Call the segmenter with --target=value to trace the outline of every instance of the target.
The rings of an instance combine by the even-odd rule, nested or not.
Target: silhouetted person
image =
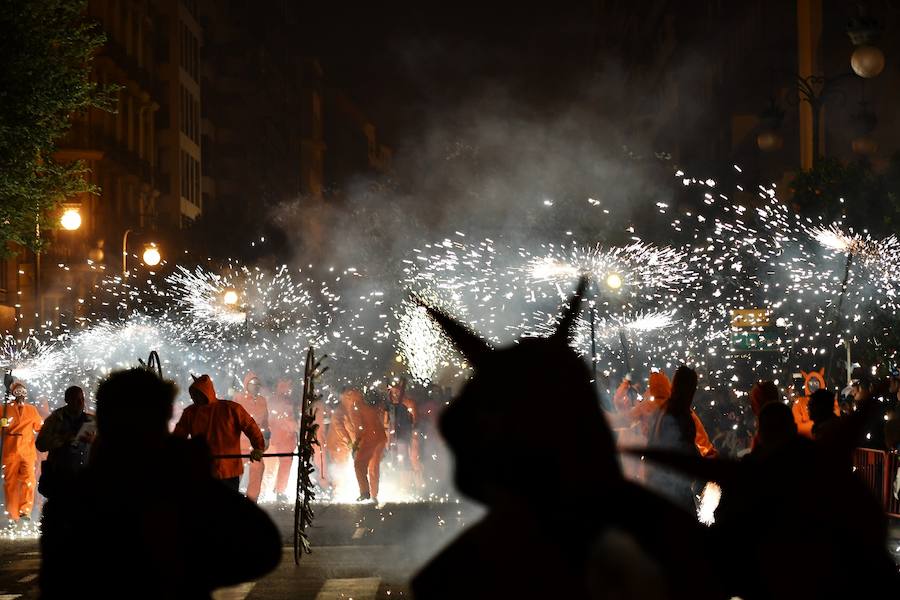
[[[68,485],[81,470],[87,465],[90,448],[96,434],[94,416],[85,412],[85,401],[83,389],[75,385],[66,389],[64,397],[65,405],[52,412],[46,420],[36,439],[36,449],[41,452],[48,452],[48,456],[41,466],[41,476],[38,489],[44,497],[49,498]]]
[[[647,445],[653,448],[662,448],[694,456],[700,456],[695,443],[697,429],[692,414],[691,408],[698,381],[696,372],[685,366],[680,366],[673,377],[671,394],[663,407],[651,416]],[[664,466],[648,465],[646,479],[648,487],[664,496],[687,511],[693,511],[695,507],[692,480],[683,474]]]
[[[808,404],[809,416],[813,422],[812,431],[813,439],[818,440],[826,436],[840,424],[840,418],[835,412],[835,393],[827,389],[817,389],[810,397]]]
[[[204,441],[179,439],[168,434],[176,387],[141,368],[114,373],[101,383],[97,393],[97,418],[98,434],[91,462],[64,493],[49,500],[44,511],[40,581],[42,598],[116,597],[121,598],[208,598],[212,589],[257,578],[274,569],[281,557],[281,538],[272,521],[256,505],[212,477],[209,453]]]
[[[883,399],[875,395],[875,383],[869,375],[863,369],[857,369],[854,374],[854,378],[851,383],[854,411],[860,411],[862,405],[866,404],[869,408],[865,412],[866,416],[864,428],[860,433],[857,442],[857,447],[879,450],[886,450],[886,444],[884,428],[885,420],[885,407]]]
[[[774,402],[763,406],[758,418],[759,423],[757,435],[757,443],[751,453],[753,457],[767,456],[777,452],[790,444],[798,442],[799,430],[791,408],[780,402]]]
[[[830,436],[815,442],[800,435],[790,407],[780,402],[764,405],[759,416],[758,442],[752,453],[740,463],[705,460],[674,455],[647,457],[683,467],[688,473],[720,483],[722,495],[711,530],[718,538],[716,547],[726,549],[717,568],[729,585],[726,597],[736,596],[748,600],[787,600],[863,598],[880,598],[900,588],[900,577],[887,549],[887,522],[882,508],[859,478],[845,462],[868,417],[865,404],[857,413],[843,419]]]
[[[756,419],[756,431],[751,441],[751,448],[754,448],[758,442],[759,417],[762,410],[766,405],[780,401],[780,394],[776,385],[771,381],[761,381],[754,384],[749,393],[751,409]]]
[[[453,598],[692,598],[722,597],[715,589],[716,577],[708,567],[706,531],[700,530],[695,518],[648,491],[623,480],[611,431],[603,416],[588,367],[568,345],[587,281],[583,279],[555,334],[545,339],[527,338],[510,347],[495,351],[482,339],[440,311],[428,309],[475,371],[473,376],[440,416],[440,430],[455,458],[455,481],[459,491],[488,507],[487,515],[442,551],[412,581],[416,599]],[[564,415],[568,426],[560,435],[548,415]]]

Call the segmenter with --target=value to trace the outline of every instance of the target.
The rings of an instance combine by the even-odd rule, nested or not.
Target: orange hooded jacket
[[[648,435],[650,416],[657,410],[664,410],[671,393],[671,383],[666,375],[662,372],[650,373],[648,385],[648,397],[632,409],[631,414],[633,418],[640,418],[642,423],[643,434]],[[696,428],[695,445],[703,458],[716,458],[719,454],[711,441],[699,417],[692,408],[691,415]]]
[[[190,437],[204,439],[208,445],[212,455],[241,454],[241,433],[249,439],[254,449],[264,450],[265,441],[258,425],[246,410],[240,405],[234,402],[217,399],[212,381],[208,375],[202,375],[190,387],[192,394],[198,391],[207,398],[208,404],[193,404],[185,409],[172,434],[184,438]],[[215,459],[213,463],[213,476],[219,479],[227,479],[241,476],[243,472],[243,464],[241,459]]]

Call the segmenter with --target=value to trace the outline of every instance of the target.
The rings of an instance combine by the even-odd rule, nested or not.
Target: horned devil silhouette
[[[442,413],[438,427],[455,459],[455,482],[460,492],[488,506],[488,514],[436,557],[412,581],[416,598],[576,597],[713,598],[715,577],[698,549],[709,532],[699,529],[696,519],[622,477],[611,430],[607,424],[587,365],[570,346],[588,281],[583,277],[564,310],[553,335],[545,338],[524,338],[508,348],[496,349],[465,326],[415,296],[473,368],[473,376]]]

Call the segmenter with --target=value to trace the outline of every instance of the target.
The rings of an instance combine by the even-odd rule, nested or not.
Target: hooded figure
[[[3,426],[3,438],[2,461],[6,510],[9,520],[17,523],[20,519],[29,520],[32,512],[36,484],[35,467],[37,456],[35,444],[36,433],[40,431],[43,422],[36,408],[32,405],[26,403],[27,391],[23,383],[16,380],[10,387],[10,393],[15,398],[12,402],[5,400]]]
[[[346,445],[350,447],[360,494],[358,501],[373,500],[377,503],[380,477],[380,464],[387,442],[387,436],[384,426],[383,407],[367,402],[363,393],[356,389],[350,388],[342,392],[340,399],[342,410],[343,422],[338,424],[338,429]]]
[[[454,456],[456,486],[461,492],[487,507],[487,515],[443,550],[412,581],[415,598],[585,598],[589,597],[700,598],[721,597],[708,562],[707,541],[694,518],[648,491],[623,480],[611,431],[603,416],[587,364],[568,346],[587,281],[583,278],[554,335],[548,338],[527,338],[498,351],[461,324],[436,309],[425,306],[472,367],[473,376],[440,416],[440,430]],[[565,435],[554,435],[553,415],[564,414],[569,425]]]
[[[651,423],[659,412],[665,410],[668,401],[672,393],[672,384],[664,372],[659,371],[650,373],[648,383],[648,396],[628,413],[632,419],[637,419],[646,440],[650,431]],[[714,458],[718,457],[718,452],[709,437],[701,420],[695,411],[691,409],[691,417],[694,423],[695,432],[695,444],[700,455],[706,458]]]
[[[812,431],[814,423],[810,415],[809,406],[809,401],[813,393],[821,389],[826,389],[826,384],[824,374],[824,367],[818,371],[805,372],[801,371],[804,381],[803,394],[795,399],[792,408],[793,416],[798,428],[798,432],[805,437],[812,439],[813,435]]]
[[[268,442],[270,438],[268,405],[267,400],[261,393],[261,384],[256,374],[249,370],[243,381],[243,391],[235,396],[234,401],[241,405],[250,415],[259,427],[266,441],[264,449],[268,448]],[[265,471],[265,463],[261,461],[250,462],[249,469],[247,491],[247,497],[254,501],[258,500]],[[250,450],[249,440],[241,440],[241,454],[247,454]]]
[[[277,383],[274,398],[269,411],[269,422],[271,430],[270,450],[275,453],[291,453],[297,451],[298,443],[298,424],[294,413],[295,408],[292,402],[292,389],[291,382],[286,379],[280,379]],[[267,470],[276,473],[274,487],[277,499],[282,502],[287,502],[286,490],[294,457],[280,457],[265,460],[270,461]],[[322,471],[317,468],[321,479]]]
[[[201,438],[206,442],[212,455],[234,455],[241,454],[241,433],[248,438],[257,458],[251,460],[260,461],[266,443],[257,424],[242,406],[234,402],[217,399],[212,381],[208,375],[201,375],[188,389],[194,404],[185,408],[172,434],[182,438]],[[242,462],[240,458],[214,459],[213,466],[213,476],[221,480],[237,491],[243,468]]]

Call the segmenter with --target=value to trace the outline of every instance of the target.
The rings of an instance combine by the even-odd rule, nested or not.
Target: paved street
[[[277,570],[261,581],[218,591],[215,597],[220,600],[267,599],[332,600],[352,598],[356,600],[394,599],[409,597],[407,582],[411,574],[438,549],[478,516],[478,508],[454,503],[419,503],[415,504],[388,504],[379,508],[369,505],[324,505],[317,508],[315,528],[309,532],[314,547],[313,554],[304,556],[299,567],[294,565],[290,538],[293,525],[292,507],[271,505],[266,506],[284,534],[285,545],[282,563]],[[23,540],[0,540],[0,600],[37,598],[37,576],[40,558],[36,539]]]
[[[290,543],[292,512],[288,506],[267,506],[285,535],[285,545],[282,563],[276,571],[260,581],[218,591],[215,596],[219,600],[259,600],[291,598],[301,600],[392,600],[409,597],[408,579],[435,551],[459,532],[461,528],[477,519],[479,512],[475,507],[452,503],[442,504],[419,503],[387,505],[381,508],[361,505],[325,505],[318,508],[316,526],[310,533],[314,546],[313,554],[304,556],[299,567],[294,565]],[[37,598],[37,575],[40,559],[36,539],[22,540],[0,540],[0,600]],[[891,549],[900,564],[900,522],[894,521],[892,528]]]

